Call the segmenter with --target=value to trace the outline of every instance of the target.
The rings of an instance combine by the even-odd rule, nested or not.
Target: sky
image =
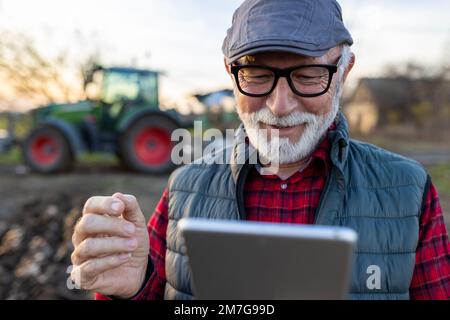
[[[0,30],[20,31],[31,36],[40,50],[49,55],[64,51],[76,61],[97,50],[104,63],[110,65],[129,65],[160,70],[166,72],[161,81],[161,96],[170,101],[176,101],[191,93],[205,92],[231,86],[231,82],[224,69],[221,48],[226,31],[230,25],[233,12],[241,4],[242,0],[66,0],[0,0]],[[352,48],[356,55],[356,64],[348,81],[355,83],[359,77],[380,75],[385,64],[399,64],[410,60],[429,65],[450,60],[447,56],[450,50],[450,1],[446,0],[375,0],[340,0],[345,22],[355,42]]]

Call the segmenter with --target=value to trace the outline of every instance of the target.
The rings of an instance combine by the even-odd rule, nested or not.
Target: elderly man
[[[339,101],[344,83],[356,60],[350,49],[353,41],[342,20],[341,10],[337,2],[332,0],[247,0],[237,9],[223,45],[226,69],[234,84],[238,113],[243,124],[237,133],[235,144],[217,156],[230,155],[226,164],[198,161],[174,171],[148,226],[134,196],[118,193],[110,197],[92,197],[87,202],[73,236],[75,249],[72,256],[74,267],[72,275],[85,289],[97,292],[97,298],[172,299],[194,299],[187,268],[187,261],[177,230],[177,221],[183,217],[204,217],[212,219],[240,219],[286,223],[335,225],[352,227],[359,235],[350,295],[354,299],[448,299],[450,295],[450,255],[448,238],[436,190],[426,172],[418,163],[368,144],[349,139],[347,123],[339,108]],[[260,162],[236,161],[256,149]],[[375,285],[368,285],[368,280],[375,265],[381,280]],[[266,129],[267,135],[262,135],[258,129]],[[278,152],[273,152],[273,145],[278,146]]]

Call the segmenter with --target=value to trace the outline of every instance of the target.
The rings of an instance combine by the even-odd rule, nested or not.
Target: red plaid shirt
[[[250,173],[245,186],[245,204],[247,219],[255,221],[307,224],[314,224],[315,214],[330,166],[328,139],[324,139],[312,156],[312,161],[304,171],[296,173],[284,181],[274,175],[260,175],[254,167]],[[416,253],[416,263],[410,290],[410,299],[450,299],[450,247],[437,192],[432,183],[427,193],[420,221],[419,241]],[[150,255],[154,268],[153,272],[144,288],[135,299],[163,299],[166,279],[165,274],[166,234],[168,219],[168,191],[166,188],[148,224],[148,229],[150,237]],[[106,298],[100,295],[96,296],[100,299]]]

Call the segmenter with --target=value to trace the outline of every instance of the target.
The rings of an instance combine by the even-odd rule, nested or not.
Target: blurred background
[[[70,289],[69,273],[72,230],[85,201],[92,195],[110,195],[118,191],[136,195],[146,216],[150,216],[167,182],[168,175],[174,168],[170,160],[170,133],[178,127],[192,131],[193,120],[201,120],[204,128],[233,129],[238,125],[231,81],[224,70],[221,46],[233,13],[242,1],[134,0],[98,0],[94,2],[85,0],[0,0],[0,299],[91,299],[90,293]],[[355,41],[356,64],[346,84],[341,106],[349,121],[352,136],[415,159],[426,167],[438,189],[448,229],[450,216],[450,2],[445,0],[413,1],[400,0],[396,1],[341,0],[344,20]],[[188,144],[183,150],[188,155],[194,149]]]

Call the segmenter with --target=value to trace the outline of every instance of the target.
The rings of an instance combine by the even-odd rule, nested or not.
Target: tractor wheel
[[[66,138],[60,131],[53,127],[49,126],[41,126],[31,131],[25,140],[22,149],[23,156],[25,164],[29,166],[33,171],[41,173],[53,173],[67,171],[72,167],[74,161],[70,146]]]
[[[118,154],[121,161],[124,166],[134,171],[156,174],[168,172],[176,168],[171,159],[171,154],[174,144],[171,140],[171,135],[173,131],[180,127],[173,121],[166,117],[157,115],[153,116],[148,115],[142,118],[133,123],[129,127],[119,139]]]

